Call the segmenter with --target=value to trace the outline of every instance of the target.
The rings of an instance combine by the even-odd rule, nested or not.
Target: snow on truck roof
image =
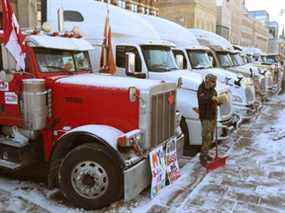
[[[109,9],[109,20],[112,31],[113,37],[119,38],[122,37],[146,38],[155,40],[159,40],[160,38],[154,28],[143,19],[139,16],[132,12],[109,4],[92,0],[86,0],[82,1],[74,0],[62,0],[60,1],[49,1],[48,10],[51,8],[53,9],[47,12],[48,16],[48,20],[47,21],[51,24],[53,28],[57,27],[57,8],[63,7],[65,11],[75,11],[79,12],[82,16],[84,20],[83,22],[75,22],[65,21],[64,28],[69,31],[72,30],[73,26],[78,26],[84,35],[88,40],[95,40],[99,38],[103,39],[105,22],[105,19]]]
[[[223,49],[226,49],[231,51],[234,50],[232,45],[229,41],[222,37],[214,33],[199,29],[190,29],[190,33],[191,31],[202,45],[211,46],[219,47]]]
[[[135,87],[141,90],[150,90],[155,87],[162,84],[162,81],[158,80],[150,80],[133,78],[129,78],[114,76],[110,77],[110,75],[88,74],[84,74],[80,75],[76,75],[62,78],[58,80],[57,79],[57,83],[67,84],[71,84],[89,86],[99,87],[112,88],[123,89],[127,89],[130,87]],[[174,89],[176,84],[172,84]]]
[[[147,15],[140,15],[141,17],[154,27],[154,28],[158,33],[161,38],[161,39],[169,41],[174,43],[179,46],[198,46],[199,44],[198,40],[196,38],[189,30],[178,24],[169,20],[163,18]]]
[[[36,47],[40,47],[54,49],[72,50],[77,51],[86,51],[94,49],[94,47],[87,41],[83,39],[79,38],[67,38],[59,36],[55,36],[43,35],[39,34],[41,35],[31,35],[27,37],[26,42],[31,46]]]

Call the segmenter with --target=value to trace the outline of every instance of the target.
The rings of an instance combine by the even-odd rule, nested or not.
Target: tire
[[[123,197],[123,174],[118,164],[118,160],[111,156],[107,148],[99,144],[84,144],[69,152],[61,164],[59,171],[59,188],[70,202],[78,207],[89,210],[102,208]]]
[[[190,146],[189,133],[187,124],[184,117],[182,117],[180,124],[180,126],[184,136],[184,150],[188,148]]]

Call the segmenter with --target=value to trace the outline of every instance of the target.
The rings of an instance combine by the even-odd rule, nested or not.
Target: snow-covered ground
[[[229,155],[229,159],[225,167],[208,173],[205,169],[201,167],[197,157],[190,159],[183,159],[188,161],[182,169],[182,177],[173,184],[163,189],[161,193],[152,200],[149,197],[148,191],[143,192],[136,200],[128,203],[117,202],[105,209],[96,212],[180,212],[272,212],[285,212],[285,95],[274,98],[266,104],[264,108],[254,120],[248,124],[244,124],[238,131],[234,133],[232,138],[221,145],[221,155]],[[86,212],[83,210],[74,208],[63,197],[59,192],[48,190],[44,182],[40,180],[28,181],[13,177],[6,176],[0,178],[0,212],[15,212]]]

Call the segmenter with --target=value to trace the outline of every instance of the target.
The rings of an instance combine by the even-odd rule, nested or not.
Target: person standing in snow
[[[200,162],[204,167],[207,163],[207,162],[212,160],[208,153],[213,140],[214,133],[216,126],[217,112],[217,108],[219,103],[217,95],[217,92],[215,88],[216,86],[217,77],[216,76],[211,74],[207,74],[204,81],[203,81],[199,87],[197,95],[198,96],[199,112],[199,116],[202,126],[202,146],[200,156]]]

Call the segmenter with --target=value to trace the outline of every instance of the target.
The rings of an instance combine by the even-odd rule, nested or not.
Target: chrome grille
[[[266,80],[267,79],[263,78],[261,80],[260,88],[262,93],[266,93],[266,89],[267,91],[266,86]]]
[[[154,147],[163,142],[169,138],[175,135],[175,125],[176,119],[175,121],[176,111],[176,92],[174,91],[169,91],[171,92],[162,93],[155,95],[152,96],[151,105],[151,143],[152,147]],[[174,101],[172,104],[169,99],[172,95]]]
[[[246,99],[248,103],[254,101],[254,96],[253,91],[250,87],[246,87],[245,90]]]
[[[230,98],[228,93],[224,93],[221,95],[226,95],[228,96],[228,100],[230,100],[220,106],[220,112],[221,116],[226,116],[230,115],[232,111],[231,110],[231,105]]]

